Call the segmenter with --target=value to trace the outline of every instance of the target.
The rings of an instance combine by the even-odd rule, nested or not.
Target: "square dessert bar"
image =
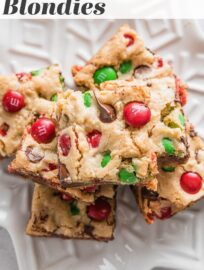
[[[85,66],[73,66],[72,72],[75,83],[84,90],[94,89],[100,86],[101,82],[119,79],[128,80],[131,78],[142,79],[160,78],[162,77],[173,76],[173,71],[171,66],[159,56],[145,47],[144,43],[134,30],[127,25],[123,25],[118,31],[86,64]],[[186,104],[186,85],[182,83],[179,79],[175,77],[175,81],[177,88],[178,96],[182,104]]]
[[[171,161],[177,163],[185,162],[189,156],[185,118],[180,102],[176,100],[177,93],[174,76],[168,76],[168,77],[149,79],[144,80],[134,79],[126,81],[122,80],[109,81],[101,84],[101,89],[114,90],[121,87],[144,87],[148,88],[150,95],[150,100],[148,104],[148,107],[151,113],[151,118],[149,122],[140,129],[136,128],[131,130],[134,143],[139,146],[140,152],[144,154],[150,151],[150,150],[156,153],[158,159],[167,162]],[[130,106],[129,115],[129,124],[133,123],[133,116],[134,104],[131,103],[126,106]]]
[[[27,127],[24,132],[20,147],[16,153],[15,158],[9,166],[9,172],[21,175],[38,183],[46,185],[61,192],[63,192],[65,197],[71,197],[79,199],[86,202],[93,202],[97,198],[101,196],[113,198],[115,192],[112,185],[96,186],[92,186],[80,188],[64,188],[62,187],[58,176],[59,172],[58,168],[57,141],[56,135],[57,131],[57,125],[54,118],[55,114],[55,107],[56,103],[51,101],[44,100],[38,106],[38,117],[40,118],[33,119],[33,123]],[[44,115],[40,114],[44,109]],[[42,108],[39,108],[41,104]]]
[[[30,73],[20,73],[9,76],[0,76],[0,149],[0,156],[3,157],[10,156],[14,154],[18,148],[25,128],[32,120],[32,115],[39,112],[39,105],[42,109],[41,103],[45,100],[55,100],[56,94],[62,91],[64,87],[64,80],[57,65],[52,66],[47,68],[34,71]]]
[[[116,203],[115,196],[113,199],[109,199],[101,197],[96,200],[93,204],[89,205],[83,202],[72,200],[64,200],[60,193],[56,193],[56,191],[45,186],[36,184],[34,191],[32,203],[31,217],[28,223],[26,233],[32,236],[47,236],[71,239],[93,239],[101,241],[108,241],[114,239],[113,234],[115,226],[115,215]]]
[[[204,144],[200,137],[196,135],[196,134],[191,126],[189,133],[190,157],[187,163],[180,165],[176,166],[170,163],[168,165],[161,163],[160,166],[160,172],[157,178],[158,180],[158,188],[157,192],[148,189],[144,187],[134,187],[134,193],[139,207],[145,218],[148,223],[153,223],[155,219],[165,219],[169,218],[179,212],[193,204],[204,196]]]
[[[146,86],[118,85],[113,89],[108,89],[108,85],[103,84],[103,90],[88,91],[84,93],[80,91],[73,91],[69,90],[60,95],[57,104],[57,114],[59,125],[58,147],[59,165],[59,176],[63,186],[72,186],[100,184],[112,184],[129,185],[134,183],[145,184],[154,189],[156,185],[154,176],[157,174],[157,162],[155,154],[149,149],[148,153],[143,154],[141,150],[141,146],[136,144],[133,137],[134,130],[147,130],[143,127],[150,121],[150,112],[148,106],[150,99],[149,88]],[[129,117],[128,112],[130,103],[135,104],[139,111],[143,111],[140,118],[140,114],[135,117]]]

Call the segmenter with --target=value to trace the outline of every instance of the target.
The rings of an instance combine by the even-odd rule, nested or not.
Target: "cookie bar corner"
[[[114,198],[110,199],[98,198],[94,204],[88,205],[85,203],[73,200],[71,201],[64,201],[60,194],[47,187],[36,184],[33,196],[31,216],[26,229],[27,234],[34,236],[45,236],[58,237],[66,239],[92,239],[106,242],[113,239],[113,234],[115,226],[115,215],[116,203]]]

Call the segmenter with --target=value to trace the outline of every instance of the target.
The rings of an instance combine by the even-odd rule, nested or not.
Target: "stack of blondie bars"
[[[56,236],[64,238],[91,239],[106,241],[113,239],[115,224],[117,186],[129,186],[144,217],[148,223],[153,223],[155,219],[166,219],[189,206],[204,196],[204,144],[196,133],[186,117],[182,108],[186,102],[186,86],[174,73],[170,64],[146,47],[136,32],[127,25],[123,25],[118,31],[84,66],[73,66],[72,73],[78,90],[67,89],[62,75],[57,65],[27,73],[20,73],[10,76],[0,76],[0,92],[0,154],[1,158],[15,156],[8,168],[9,173],[19,174],[35,182],[31,213],[26,232],[33,236]]]

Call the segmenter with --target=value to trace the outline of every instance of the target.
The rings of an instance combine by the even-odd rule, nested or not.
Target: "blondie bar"
[[[57,140],[56,136],[57,130],[57,124],[55,120],[55,107],[56,103],[50,101],[44,100],[38,106],[38,112],[44,111],[44,115],[38,115],[39,118],[33,119],[33,123],[25,129],[20,148],[17,151],[14,159],[9,166],[8,169],[10,173],[18,174],[24,176],[28,179],[30,179],[37,183],[44,184],[52,188],[64,193],[64,196],[69,196],[87,202],[93,202],[97,198],[101,196],[112,198],[114,195],[114,191],[113,186],[109,185],[100,186],[91,186],[79,188],[62,188],[58,175],[59,173],[58,167],[57,144]]]
[[[26,231],[30,236],[47,236],[71,239],[93,239],[101,241],[108,241],[113,239],[113,234],[115,226],[115,215],[116,203],[115,198],[111,199],[100,197],[92,204],[88,205],[83,202],[72,200],[67,200],[59,193],[47,187],[36,184],[33,196],[31,216]]]
[[[141,146],[134,141],[133,134],[135,130],[147,130],[144,128],[150,120],[151,114],[149,107],[150,98],[149,89],[146,85],[139,86],[125,85],[118,85],[113,89],[109,89],[108,84],[104,84],[102,90],[88,91],[84,93],[80,91],[73,91],[69,90],[60,95],[57,104],[57,112],[60,132],[58,138],[59,174],[62,185],[66,186],[76,186],[88,184],[134,184],[132,183],[146,184],[154,189],[155,185],[155,174],[157,174],[157,162],[155,153],[150,150],[143,155]],[[136,107],[136,115],[129,113],[130,105]]]
[[[25,127],[31,122],[33,114],[40,113],[45,113],[39,111],[39,107],[44,108],[41,104],[45,101],[55,100],[56,94],[62,91],[64,86],[64,80],[57,65],[50,66],[51,67],[34,71],[30,73],[20,73],[9,76],[0,76],[0,90],[1,88],[0,97],[0,156],[4,157],[13,155],[19,147],[20,143]]]
[[[151,112],[151,118],[149,122],[140,129],[136,128],[131,130],[133,142],[140,147],[140,152],[144,154],[150,151],[150,150],[156,153],[158,159],[167,162],[171,161],[177,163],[185,162],[189,156],[187,137],[186,126],[185,122],[186,122],[185,116],[180,103],[176,98],[177,94],[174,76],[168,76],[168,77],[149,79],[145,80],[133,79],[127,81],[121,80],[109,81],[101,84],[100,88],[115,91],[121,87],[147,87],[150,94],[150,98],[148,106]],[[131,115],[132,108],[129,114]]]
[[[187,207],[191,205],[200,199],[204,196],[204,173],[203,169],[204,163],[204,144],[200,137],[195,133],[192,127],[190,127],[189,133],[190,157],[187,163],[176,166],[170,163],[168,165],[161,162],[160,167],[160,172],[157,177],[158,181],[158,188],[157,192],[148,189],[144,187],[134,187],[134,193],[140,209],[148,223],[154,223],[155,218],[162,219],[166,219],[181,211]]]
[[[158,78],[170,76],[174,76],[178,96],[182,104],[186,104],[186,85],[173,75],[172,67],[158,55],[145,47],[144,43],[134,30],[127,25],[123,25],[118,31],[88,62],[85,66],[73,66],[72,71],[73,77],[76,85],[82,88],[82,90],[90,90],[100,86],[102,82],[119,79],[128,80],[132,78],[141,79],[146,80],[144,79]]]

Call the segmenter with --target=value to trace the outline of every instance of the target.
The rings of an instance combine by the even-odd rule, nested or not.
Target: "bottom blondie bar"
[[[204,196],[204,169],[203,171],[204,163],[204,144],[198,135],[197,136],[192,127],[189,130],[189,137],[188,139],[189,143],[190,157],[187,163],[175,167],[171,164],[166,165],[161,164],[160,172],[157,178],[158,180],[158,191],[149,190],[144,187],[134,187],[133,191],[140,209],[148,223],[154,223],[155,218],[160,219],[165,219],[169,218],[177,213],[190,206]]]
[[[89,204],[71,199],[67,200],[63,197],[61,193],[55,191],[45,186],[36,184],[35,187],[33,196],[31,217],[28,223],[26,231],[28,235],[35,236],[50,236],[71,239],[93,239],[101,241],[108,241],[114,239],[113,234],[115,226],[115,215],[116,203],[115,199],[109,199],[102,197],[98,198],[93,204]]]

